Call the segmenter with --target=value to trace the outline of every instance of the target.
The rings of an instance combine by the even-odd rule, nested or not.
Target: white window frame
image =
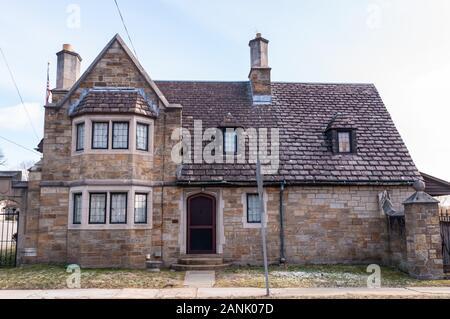
[[[107,116],[94,114],[96,115],[84,115],[73,120],[72,125],[72,156],[81,156],[85,154],[132,154],[153,155],[154,135],[154,119],[149,118],[138,115],[120,115],[116,114]],[[108,137],[108,149],[92,149],[92,131],[94,122],[109,122]],[[128,149],[113,149],[113,122],[128,122]],[[141,123],[148,126],[148,150],[141,150],[137,149],[136,134],[137,123]],[[80,151],[76,151],[77,129],[77,124],[85,122],[85,127],[84,150]]]
[[[68,229],[106,230],[111,229],[152,229],[153,225],[153,187],[129,185],[119,186],[87,185],[70,188],[69,197]],[[90,193],[107,193],[106,204],[106,222],[103,224],[89,224],[90,202]],[[111,193],[127,193],[127,224],[110,224],[111,204]],[[136,193],[147,194],[147,223],[137,224],[134,221],[134,198]],[[81,224],[73,224],[74,218],[74,195],[79,193],[82,193],[82,209]]]
[[[241,201],[243,209],[242,212],[242,220],[243,228],[261,228],[261,223],[249,223],[247,220],[247,194],[257,194],[258,192],[259,191],[255,188],[247,188],[249,189],[244,189],[242,194]],[[264,190],[263,196],[264,208],[264,209],[266,213],[266,219],[264,223],[264,227],[267,227],[268,220],[270,217],[269,213],[267,209],[268,196],[266,191]]]

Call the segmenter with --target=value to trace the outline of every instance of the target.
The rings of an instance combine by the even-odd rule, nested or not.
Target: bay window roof
[[[86,89],[82,94],[79,100],[70,107],[69,113],[71,117],[74,117],[86,114],[104,114],[117,113],[115,114],[132,113],[154,118],[158,116],[159,111],[154,101],[148,98],[143,90],[132,88],[94,88],[92,89]]]

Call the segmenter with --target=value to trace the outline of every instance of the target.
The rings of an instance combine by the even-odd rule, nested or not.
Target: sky
[[[375,83],[419,170],[443,179],[450,181],[450,102],[448,96],[450,92],[450,1],[446,0],[305,0],[301,1],[231,0],[224,1],[212,0],[118,0],[139,59],[151,78],[157,80],[247,80],[250,65],[248,42],[258,31],[269,40],[269,59],[273,81],[301,82]],[[43,105],[45,97],[47,62],[51,61],[51,85],[55,86],[56,54],[64,43],[70,43],[83,58],[82,69],[86,69],[109,40],[118,32],[129,43],[113,0],[79,1],[12,1],[0,0],[0,45],[12,70],[28,111],[29,117],[20,102],[3,60],[0,57],[0,135],[29,149],[35,148],[43,134]],[[7,160],[7,169],[16,169],[22,161],[38,161],[39,155],[0,139],[0,147]],[[34,134],[29,116],[39,136]]]

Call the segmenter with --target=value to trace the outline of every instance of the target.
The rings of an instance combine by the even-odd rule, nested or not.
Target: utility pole
[[[269,281],[268,270],[267,249],[266,240],[266,231],[265,227],[266,221],[266,215],[264,207],[263,190],[263,176],[261,172],[261,164],[258,156],[256,168],[256,176],[258,189],[259,199],[259,207],[261,219],[261,230],[263,254],[264,266],[265,274],[266,296],[270,295]]]

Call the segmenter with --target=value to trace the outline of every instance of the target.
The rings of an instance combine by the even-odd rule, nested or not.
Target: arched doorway
[[[187,254],[216,254],[216,198],[210,195],[201,193],[188,197],[187,202]]]

